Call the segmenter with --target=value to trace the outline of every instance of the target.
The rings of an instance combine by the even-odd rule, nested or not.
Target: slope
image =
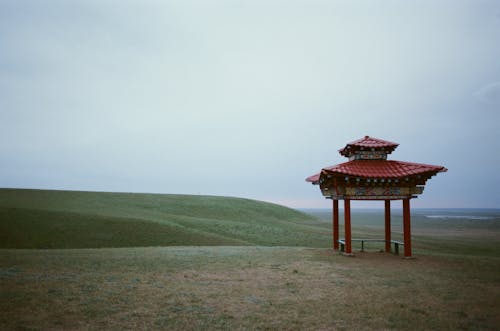
[[[330,239],[327,223],[303,213],[279,205],[253,200],[228,197],[183,195],[94,192],[17,189],[0,189],[0,248],[86,248],[187,245],[235,245],[300,246],[327,247]]]

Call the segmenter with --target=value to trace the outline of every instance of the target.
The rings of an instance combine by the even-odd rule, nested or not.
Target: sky
[[[325,167],[347,161],[337,151],[349,142],[367,135],[400,143],[389,159],[441,165],[450,169],[428,180],[423,196],[411,201],[413,206],[432,208],[500,208],[500,1],[462,0],[416,1],[224,0],[134,1],[112,0],[38,1],[0,0],[0,187],[235,196],[274,202],[297,208],[329,208],[332,202],[323,198],[318,187],[305,182],[305,178]],[[356,201],[355,207],[375,205]]]

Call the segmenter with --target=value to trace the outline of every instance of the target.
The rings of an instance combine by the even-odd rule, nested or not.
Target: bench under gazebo
[[[404,245],[404,257],[412,257],[411,241],[410,200],[423,192],[426,181],[438,173],[448,171],[445,167],[441,166],[391,160],[387,160],[387,156],[393,152],[399,144],[371,137],[365,137],[349,143],[343,148],[339,150],[340,154],[348,158],[348,162],[324,168],[318,174],[308,177],[306,181],[319,186],[323,195],[327,198],[333,200],[333,250],[341,249],[346,255],[352,255],[352,240],[361,240],[363,246],[365,241],[376,240],[385,242],[385,251],[390,253],[392,243],[395,247],[395,251],[399,252],[399,245]],[[385,239],[351,239],[351,215],[350,204],[351,200],[383,200],[385,204]],[[391,240],[391,200],[402,200],[403,210],[403,242]],[[345,238],[339,239],[339,200],[344,200],[344,226]]]

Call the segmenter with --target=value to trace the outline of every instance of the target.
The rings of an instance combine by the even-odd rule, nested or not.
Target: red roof
[[[367,136],[365,137],[349,143],[343,148],[339,150],[340,154],[345,156],[349,156],[349,150],[354,149],[352,150],[357,150],[363,148],[368,148],[381,149],[383,148],[388,151],[391,152],[400,144],[380,139]]]
[[[317,173],[319,174],[316,174],[306,178],[306,181],[309,182],[315,183],[319,182],[319,180],[321,173]]]
[[[349,143],[348,142],[347,146],[352,145],[352,146],[369,147],[396,147],[400,144],[397,143],[384,140],[372,137],[366,136],[365,137]]]
[[[440,166],[391,160],[354,160],[333,166],[321,169],[328,173],[354,176],[368,178],[401,178],[409,176],[427,173],[434,174],[447,171],[446,167]],[[307,178],[306,181],[314,183],[318,182],[321,174],[317,174]]]

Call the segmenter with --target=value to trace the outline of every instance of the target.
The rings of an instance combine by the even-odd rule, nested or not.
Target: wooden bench
[[[351,239],[352,242],[357,241],[357,242],[361,242],[361,250],[363,253],[364,249],[364,242],[384,242],[385,244],[386,240],[384,239]],[[391,244],[394,244],[394,249],[393,253],[396,255],[399,255],[399,249],[400,245],[404,247],[404,242],[395,240],[390,240]],[[341,239],[337,241],[340,245],[340,251],[343,252],[345,251],[345,239]]]

